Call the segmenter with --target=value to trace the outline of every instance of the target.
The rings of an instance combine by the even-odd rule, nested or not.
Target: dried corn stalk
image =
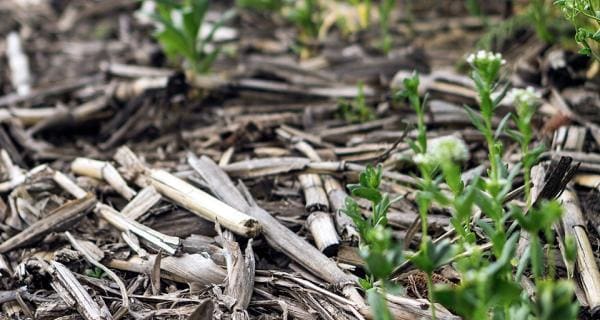
[[[87,176],[98,179],[102,179],[106,181],[120,194],[126,199],[129,200],[135,196],[136,192],[128,186],[117,170],[108,162],[85,158],[78,158],[73,161],[71,167],[72,171],[77,174]]]

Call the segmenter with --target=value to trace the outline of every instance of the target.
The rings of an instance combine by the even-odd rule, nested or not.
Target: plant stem
[[[435,304],[433,294],[433,284],[432,273],[428,273],[427,276],[428,300],[429,298],[430,303],[432,320],[436,320],[436,315]]]
[[[531,170],[530,166],[526,166],[522,169],[524,170],[523,174],[524,178],[525,193],[526,203],[526,208],[530,208],[532,203],[531,184]]]

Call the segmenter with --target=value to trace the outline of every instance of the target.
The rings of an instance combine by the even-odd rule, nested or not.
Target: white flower
[[[415,155],[413,159],[414,163],[422,165],[435,165],[436,163],[435,159],[428,153],[422,154],[423,153],[418,153],[420,154]]]
[[[501,54],[483,50],[478,51],[478,52],[470,54],[467,58],[467,62],[473,65],[485,64],[494,63],[498,63],[502,65],[506,64],[506,60],[504,60]]]
[[[518,88],[514,88],[509,92],[509,96],[515,105],[519,106],[524,105],[531,106],[536,105],[541,97],[541,95],[535,91],[532,87],[527,87],[526,89]]]
[[[427,154],[432,158],[439,163],[442,163],[447,161],[458,162],[468,160],[469,156],[469,151],[466,145],[463,140],[455,136],[445,136],[437,139],[433,139],[428,146]]]

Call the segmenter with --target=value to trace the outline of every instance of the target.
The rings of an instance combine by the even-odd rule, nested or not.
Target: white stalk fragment
[[[142,78],[127,82],[120,82],[117,86],[115,92],[115,96],[120,100],[125,100],[139,95],[145,91],[151,89],[159,89],[166,88],[168,81],[168,77],[151,77],[147,78]]]
[[[578,198],[574,191],[570,189],[565,189],[559,198],[562,202],[565,211],[562,217],[560,226],[566,236],[571,236],[576,240],[577,256],[576,266],[579,280],[587,298],[588,303],[592,313],[596,313],[600,308],[600,271],[596,262],[593,248],[590,242],[586,228],[586,222],[583,216]]]
[[[0,152],[0,159],[2,162],[7,173],[9,180],[4,182],[0,183],[0,192],[6,192],[16,187],[24,182],[27,176],[24,174],[22,169],[13,163],[7,151],[3,149]]]
[[[73,161],[71,167],[72,171],[77,174],[87,176],[98,179],[103,179],[110,185],[120,194],[126,199],[129,200],[133,198],[136,194],[136,192],[128,186],[117,170],[108,162],[85,158],[78,158]]]
[[[180,240],[178,237],[168,236],[143,225],[124,216],[111,207],[100,203],[98,203],[94,211],[96,213],[102,218],[118,229],[124,232],[128,231],[142,238],[170,254],[175,254],[180,244]]]
[[[21,40],[17,32],[10,32],[6,39],[6,52],[11,72],[11,80],[13,85],[17,92],[17,94],[23,96],[29,94],[31,90],[31,77],[28,58],[24,53],[22,47]]]
[[[151,170],[149,175],[152,185],[163,195],[201,217],[210,221],[217,222],[226,228],[239,235],[247,237],[253,237],[259,234],[261,227],[257,220],[244,213],[230,206],[175,176],[163,170]]]
[[[68,177],[60,171],[55,171],[53,176],[53,180],[61,187],[75,197],[75,198],[80,199],[86,196],[87,192],[80,187],[76,184]]]
[[[313,236],[317,248],[327,256],[332,256],[337,253],[339,246],[339,241],[337,233],[330,214],[325,212],[315,211],[307,218],[307,225]]]
[[[53,287],[66,304],[73,308],[76,308],[80,315],[87,320],[101,320],[112,319],[112,317],[105,308],[101,308],[94,300],[87,291],[75,277],[71,271],[61,263],[55,261],[51,261],[51,272],[56,281],[53,283]]]
[[[161,200],[161,196],[154,187],[148,186],[143,189],[121,210],[121,214],[133,220],[136,220],[147,212],[151,208],[157,203]]]
[[[125,242],[136,252],[142,257],[146,257],[147,253],[139,244],[136,240],[135,234],[171,254],[176,253],[180,245],[180,238],[168,236],[143,225],[135,221],[130,217],[125,216],[112,208],[104,204],[98,202],[95,206],[94,212],[107,221],[118,229],[122,231],[121,234]],[[85,197],[87,193],[64,174],[56,170],[53,175],[53,179],[57,184],[70,193],[76,198],[80,199]],[[136,211],[129,208],[129,213]]]
[[[321,180],[321,177],[317,174],[300,174],[298,177],[304,193],[305,199],[305,207],[307,212],[322,211],[329,211],[329,202]]]

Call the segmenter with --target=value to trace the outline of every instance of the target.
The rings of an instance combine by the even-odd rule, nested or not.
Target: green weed
[[[562,216],[562,206],[555,200],[545,200],[532,203],[530,170],[537,162],[543,146],[533,146],[531,123],[539,98],[532,89],[514,89],[510,92],[516,111],[514,115],[507,115],[497,127],[492,126],[496,108],[509,90],[500,80],[504,61],[500,54],[482,51],[470,55],[467,61],[472,69],[471,76],[478,94],[478,109],[466,108],[472,123],[484,137],[488,148],[489,169],[485,176],[475,178],[466,185],[462,180],[462,162],[469,158],[469,149],[460,138],[453,136],[438,138],[428,141],[426,134],[424,101],[418,95],[419,79],[416,73],[404,80],[404,91],[397,95],[407,99],[417,115],[417,139],[409,142],[415,155],[413,159],[420,173],[420,182],[416,197],[421,223],[421,242],[416,252],[401,252],[387,225],[387,210],[392,202],[378,190],[382,178],[381,168],[370,167],[361,174],[359,184],[349,186],[353,196],[371,200],[372,212],[366,219],[353,199],[346,200],[346,212],[356,224],[362,239],[360,251],[367,267],[368,275],[360,284],[367,289],[368,302],[378,311],[386,306],[373,292],[374,284],[382,284],[381,293],[390,286],[389,276],[396,273],[400,265],[407,261],[427,275],[428,292],[431,303],[439,303],[465,319],[576,319],[578,310],[572,281],[556,279],[552,250],[544,250],[542,243],[553,244],[555,238],[552,227]],[[452,215],[450,222],[456,236],[453,240],[434,241],[428,234],[427,213],[433,204],[448,208]],[[508,134],[520,145],[521,163],[510,167],[502,160],[504,144],[499,138],[503,134]],[[440,267],[449,263],[460,273],[460,281],[457,285],[433,284],[433,274]],[[508,193],[512,190],[515,179],[521,173],[525,179],[526,206],[506,205]],[[528,232],[531,244],[523,256],[515,258],[515,251],[520,232]],[[532,297],[521,285],[521,279],[528,269],[531,273],[536,288]],[[572,240],[567,239],[564,244],[571,269],[575,259]],[[506,228],[507,224],[512,221],[521,228]],[[511,116],[514,123],[514,130],[507,128]],[[436,319],[435,308],[431,307],[432,318]],[[481,212],[481,218],[476,219],[475,211]],[[481,243],[489,244],[489,252]]]
[[[365,96],[364,91],[364,86],[361,81],[358,85],[358,94],[353,101],[341,100],[338,104],[338,111],[342,118],[349,122],[355,123],[356,122],[363,123],[375,119],[376,115],[373,109],[367,105]]]
[[[582,53],[592,56],[598,61],[600,61],[600,0],[558,0],[554,2],[562,11],[565,17],[573,24],[576,29],[575,39],[582,47]]]
[[[229,11],[224,14],[221,19],[211,26],[209,32],[203,33],[201,29],[209,7],[209,0],[186,0],[179,2],[172,0],[156,0],[157,8],[156,13],[152,16],[159,26],[154,35],[162,47],[167,57],[174,61],[179,61],[183,58],[185,62],[185,67],[196,73],[207,73],[218,56],[220,52],[220,48],[214,47],[213,40],[216,31],[228,20],[234,15],[234,11]]]

